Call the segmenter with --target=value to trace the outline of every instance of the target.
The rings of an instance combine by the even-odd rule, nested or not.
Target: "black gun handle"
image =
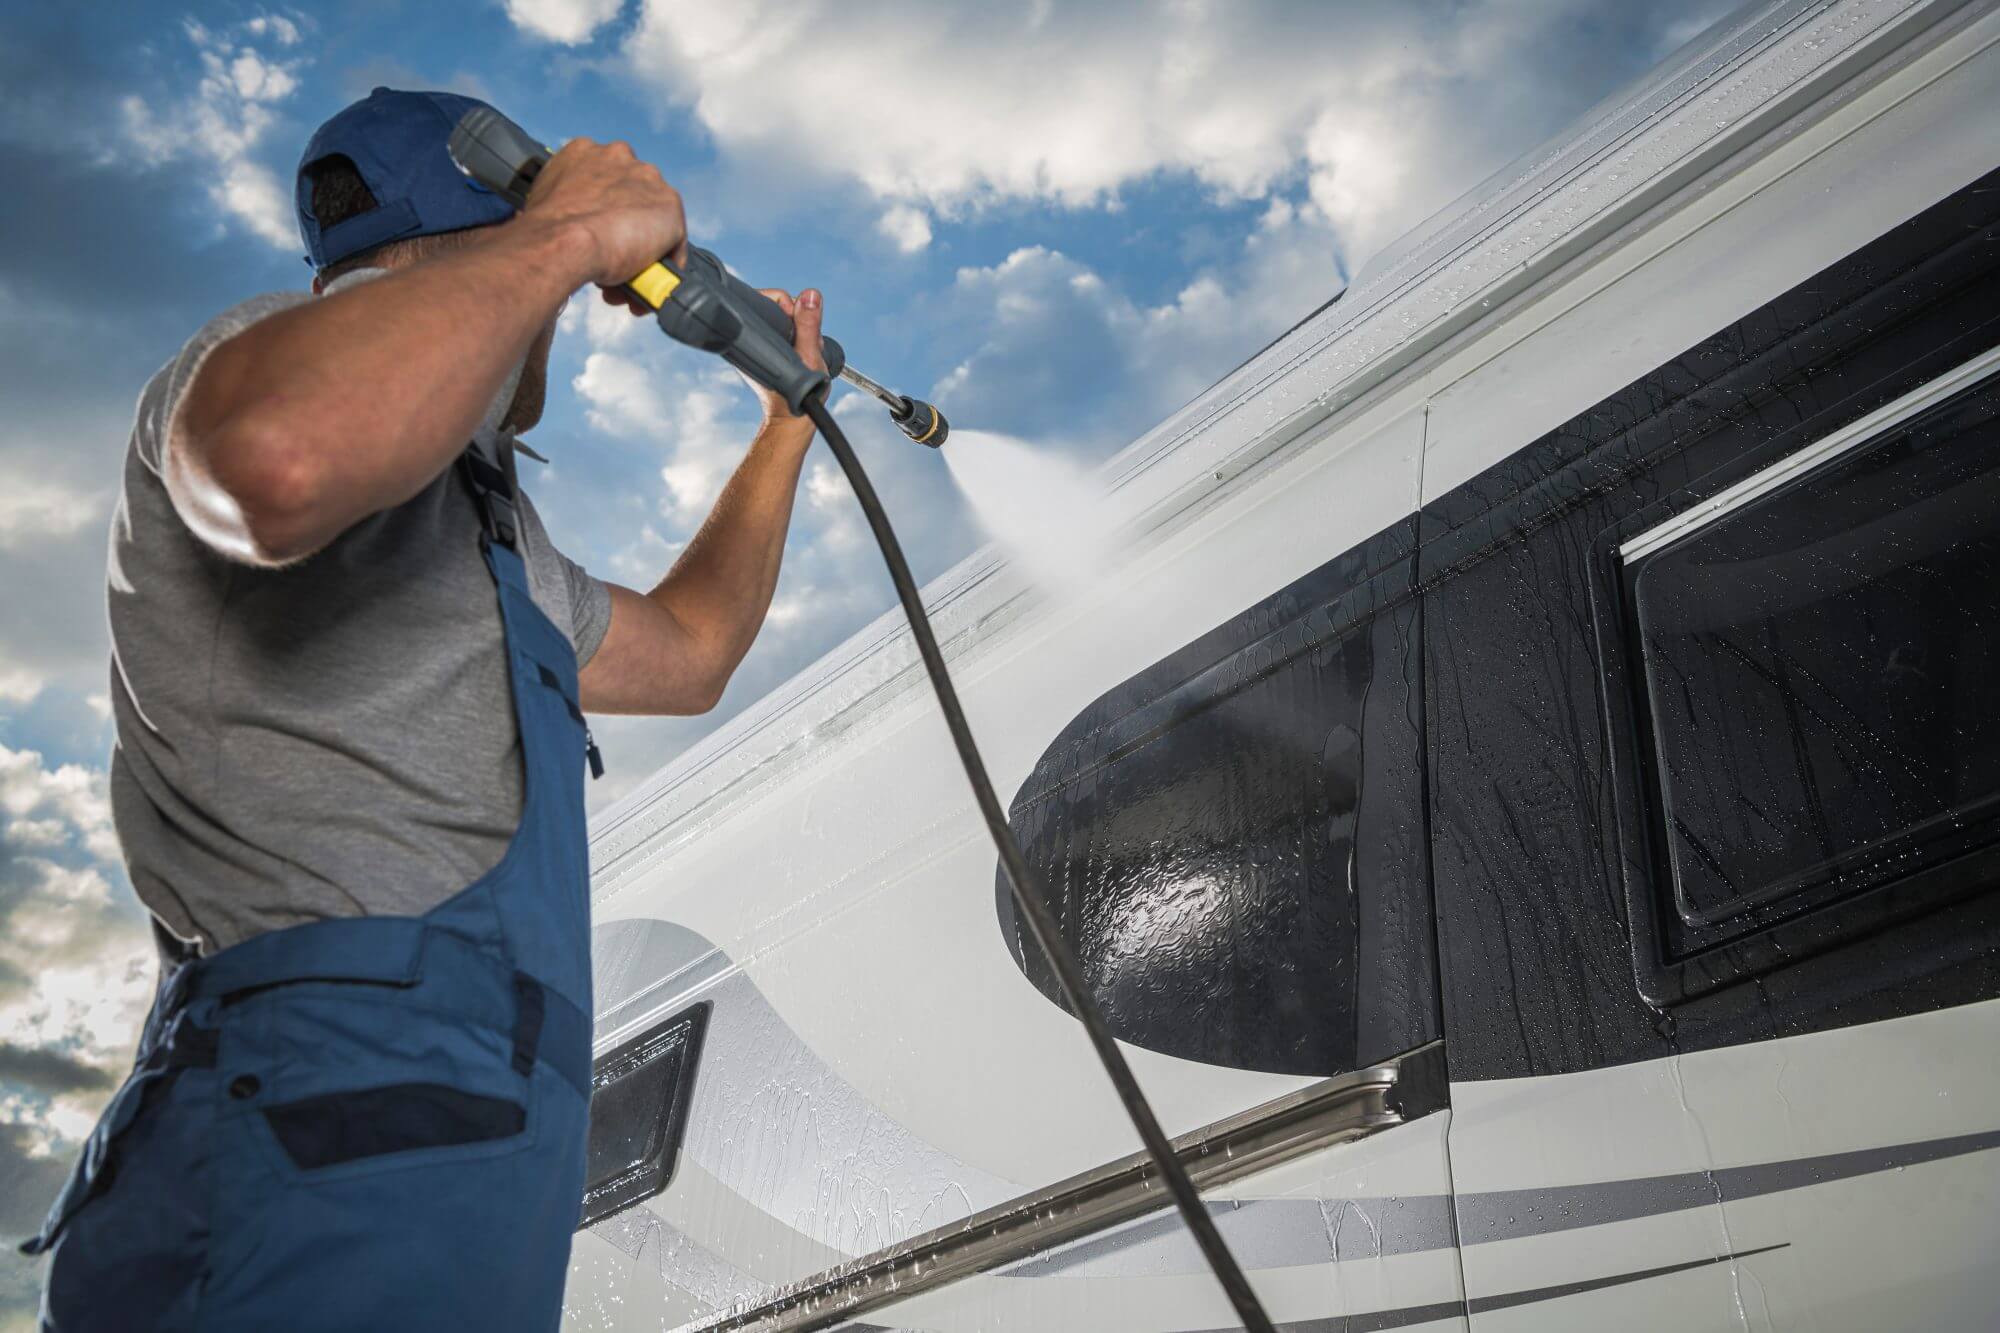
[[[682,271],[683,279],[692,274],[723,288],[732,304],[746,313],[753,314],[789,345],[795,338],[793,322],[774,301],[729,272],[717,255],[703,248],[690,246],[687,265]],[[844,349],[834,338],[822,336],[822,345],[828,376],[837,378],[845,365]]]

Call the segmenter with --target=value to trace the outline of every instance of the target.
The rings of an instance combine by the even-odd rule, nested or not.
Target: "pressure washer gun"
[[[806,366],[794,351],[792,321],[776,303],[732,274],[713,252],[689,245],[686,264],[678,268],[664,258],[627,282],[626,289],[655,311],[660,328],[676,341],[718,355],[751,379],[781,395],[795,414],[803,411],[806,399],[838,376],[885,403],[895,424],[912,440],[935,448],[945,443],[950,427],[934,405],[887,389],[847,364],[843,347],[832,337],[823,338],[825,373]],[[491,108],[475,107],[464,115],[451,134],[447,148],[460,171],[521,209],[536,176],[549,159],[549,151],[512,121]]]

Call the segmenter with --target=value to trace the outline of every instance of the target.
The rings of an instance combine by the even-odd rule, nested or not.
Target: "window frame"
[[[1031,865],[1039,870],[1037,837],[1025,827],[1029,809],[1048,805],[1144,751],[1166,733],[1248,693],[1306,657],[1359,636],[1404,635],[1405,656],[1376,660],[1375,669],[1420,662],[1423,604],[1413,576],[1419,516],[1413,512],[1364,539],[1108,688],[1075,713],[1041,751],[1008,803],[1009,819]],[[1370,710],[1383,706],[1364,695],[1356,707],[1357,734],[1363,736],[1361,786],[1381,788],[1396,782],[1395,757],[1408,756],[1409,801],[1401,806],[1410,840],[1404,875],[1370,887],[1403,903],[1409,932],[1388,943],[1380,937],[1380,915],[1362,912],[1344,954],[1355,985],[1350,1023],[1353,1049],[1326,1067],[1276,1069],[1237,1050],[1223,1055],[1160,1042],[1125,1025],[1115,1007],[1106,1005],[1114,1035],[1122,1041],[1175,1058],[1219,1068],[1292,1077],[1333,1077],[1441,1036],[1441,985],[1436,954],[1434,893],[1429,874],[1429,810],[1422,791],[1429,743],[1421,670],[1404,687],[1414,696],[1404,716],[1412,744],[1403,752],[1369,731]],[[995,865],[996,923],[1022,977],[1054,1006],[1068,1008],[1016,911],[1004,870]],[[1369,985],[1387,963],[1407,985],[1404,993]],[[1044,881],[1053,908],[1064,918],[1071,901]],[[1095,956],[1072,936],[1070,942],[1089,972]],[[1385,819],[1388,804],[1371,805],[1371,818]]]
[[[692,1104],[712,1001],[704,1001],[677,1011],[594,1059],[592,1069],[592,1099],[593,1106],[605,1071],[676,1028],[685,1026],[688,1030],[680,1041],[682,1066],[673,1084],[671,1100],[656,1113],[661,1141],[642,1165],[593,1189],[589,1182],[589,1160],[586,1148],[586,1186],[580,1206],[579,1231],[616,1216],[667,1190],[674,1178]]]
[[[1677,545],[1777,489],[1833,464],[1933,411],[1946,410],[1972,393],[1993,391],[2000,369],[1998,345],[1919,385],[1891,402],[1805,444],[1787,435],[1745,450],[1734,462],[1635,512],[1598,535],[1591,550],[1591,599],[1615,809],[1614,818],[1637,990],[1654,1008],[1667,1009],[1870,936],[1990,886],[1992,868],[2000,865],[2000,842],[1827,901],[1799,905],[1799,888],[1752,905],[1714,924],[1680,921],[1672,906],[1672,868],[1659,830],[1665,802],[1655,765],[1643,655],[1630,586],[1640,561]],[[1685,948],[1673,949],[1676,929],[1685,935]]]

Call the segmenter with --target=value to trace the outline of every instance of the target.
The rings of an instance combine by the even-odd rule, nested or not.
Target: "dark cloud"
[[[9,241],[0,251],[0,281],[14,301],[62,305],[71,319],[92,319],[98,327],[99,352],[173,347],[194,330],[187,318],[211,313],[258,291],[305,286],[311,275],[303,262],[262,243],[217,233],[219,220],[207,195],[209,167],[193,160],[157,166],[126,160],[105,161],[80,150],[0,141],[0,171],[10,182],[33,182],[33,188],[0,190],[0,231]]]
[[[130,90],[132,70],[130,43],[108,43],[84,7],[64,5],[19,5],[0,10],[0,113],[0,138],[82,152],[93,146],[95,128],[104,123],[117,92]]]
[[[180,11],[133,6],[112,17],[79,5],[19,5],[0,10],[0,178],[10,183],[0,197],[0,293],[17,300],[47,298],[98,324],[89,348],[113,372],[127,367],[117,356],[138,347],[140,362],[169,337],[175,345],[193,329],[182,324],[197,311],[212,312],[256,291],[304,283],[304,263],[222,227],[208,193],[211,168],[195,160],[154,166],[127,141],[122,101],[133,96],[154,111],[186,95],[191,49]],[[281,113],[269,137],[273,152],[304,137]],[[0,379],[0,395],[12,405],[18,380]],[[12,348],[0,362],[0,374],[13,361]]]
[[[16,1084],[48,1097],[87,1092],[109,1091],[116,1081],[109,1072],[65,1051],[47,1047],[27,1047],[0,1041],[0,1084]]]
[[[22,1257],[12,1251],[12,1247],[0,1247],[0,1329],[12,1333],[31,1333],[35,1329],[39,1298],[41,1264]]]
[[[44,1156],[32,1155],[33,1137],[24,1125],[0,1122],[0,1329],[32,1329],[38,1307],[42,1262],[21,1257],[15,1245],[37,1231],[67,1175],[72,1154],[68,1152]]]
[[[70,1154],[39,1156],[32,1154],[34,1140],[27,1126],[0,1122],[0,1248],[12,1253],[13,1245],[4,1243],[32,1235],[39,1227],[51,1202],[59,1191],[70,1166]],[[0,1303],[0,1313],[6,1313],[5,1305]]]

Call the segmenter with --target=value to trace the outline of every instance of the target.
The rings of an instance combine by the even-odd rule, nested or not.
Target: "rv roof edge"
[[[848,1319],[1172,1206],[1142,1151],[779,1289],[764,1300],[684,1325],[674,1333],[798,1333],[831,1327]],[[1173,1139],[1176,1151],[1197,1187],[1211,1188],[1256,1174],[1332,1144],[1356,1140],[1431,1114],[1448,1103],[1442,1042],[1432,1042],[1401,1055],[1301,1089]]]
[[[1775,0],[1708,30],[1597,126],[1576,127],[1494,177],[1366,267],[1350,292],[1110,459],[1103,469],[1125,530],[1154,541],[1305,441],[1539,294],[1613,237],[1653,216],[1664,203],[1699,193],[1699,183],[1725,161],[1738,171],[1745,154],[1775,152],[1790,125],[1812,108],[1855,97],[1975,18],[1982,7],[1969,0],[1910,0],[1898,6]],[[897,703],[915,701],[921,673],[907,632],[893,609],[638,786],[592,822],[593,897],[603,901],[699,826],[798,762],[806,752]],[[993,635],[1033,609],[1026,583],[987,547],[932,582],[924,592],[948,659]]]

